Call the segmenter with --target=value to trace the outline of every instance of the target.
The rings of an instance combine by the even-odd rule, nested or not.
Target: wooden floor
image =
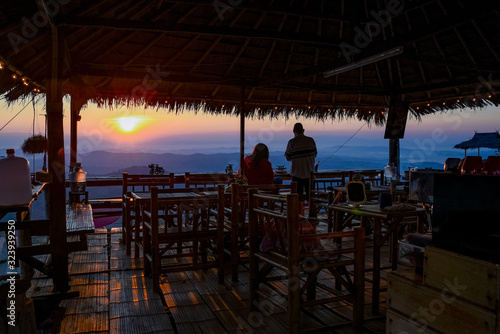
[[[271,333],[275,334],[287,332],[286,315],[282,309],[272,303],[264,304],[264,311],[249,311],[248,271],[241,267],[240,280],[237,284],[231,284],[229,267],[226,273],[226,280],[224,285],[218,284],[214,272],[210,270],[172,274],[163,277],[160,293],[153,293],[151,279],[143,277],[142,260],[125,254],[125,247],[120,244],[121,231],[118,227],[110,230],[100,229],[88,237],[89,246],[87,251],[70,254],[70,279],[71,291],[79,291],[79,297],[62,300],[58,305],[64,309],[59,311],[59,318],[53,315],[54,320],[59,326],[55,325],[50,333],[173,333]],[[381,295],[381,315],[375,316],[371,314],[371,293],[370,272],[368,269],[365,299],[365,325],[362,331],[355,332],[349,324],[350,304],[321,305],[301,315],[302,330],[309,331],[321,325],[333,325],[348,322],[339,328],[316,331],[320,333],[385,333],[385,291]],[[52,280],[36,274],[27,296],[36,297],[53,294]],[[371,267],[371,260],[370,239],[367,238],[367,268]],[[279,299],[279,292],[272,295]],[[385,287],[386,283],[383,279],[381,286]]]

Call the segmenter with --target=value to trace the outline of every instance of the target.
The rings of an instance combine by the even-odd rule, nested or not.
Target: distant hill
[[[163,167],[166,173],[182,173],[188,171],[193,173],[208,172],[223,172],[228,164],[232,164],[235,171],[239,169],[239,153],[194,154],[154,153],[118,153],[102,151],[95,151],[80,155],[82,165],[89,176],[115,176],[120,177],[124,171],[131,173],[145,174],[149,172],[149,164],[153,163]],[[388,149],[384,147],[354,148],[342,148],[342,154],[335,152],[335,148],[328,150],[320,150],[317,159],[320,163],[320,170],[333,169],[374,169],[386,167],[388,159]],[[401,165],[401,172],[411,167],[442,169],[445,158],[439,158],[435,161],[428,160],[413,162],[405,160],[402,152]],[[275,169],[278,165],[283,165],[289,168],[290,164],[284,157],[283,152],[270,152],[270,161]]]

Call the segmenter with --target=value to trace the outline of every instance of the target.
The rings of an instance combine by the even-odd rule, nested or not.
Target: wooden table
[[[195,192],[195,187],[192,191],[182,190],[178,190],[177,192],[175,188],[170,192],[160,192],[158,195],[158,199],[161,204],[167,207],[174,207],[186,202],[201,201],[216,198],[218,192],[206,191]],[[134,253],[135,257],[139,257],[139,250],[138,243],[141,239],[139,226],[141,221],[140,212],[141,207],[149,205],[151,200],[151,192],[147,191],[137,191],[135,192],[131,192],[131,197],[133,201],[132,207],[134,207],[136,228],[135,229],[135,239],[136,245],[134,248]]]
[[[38,255],[51,254],[50,241],[48,240],[44,243],[33,245],[31,238],[33,236],[41,236],[48,237],[50,233],[50,219],[30,220],[30,209],[33,202],[43,189],[44,184],[33,187],[33,200],[25,205],[8,207],[0,207],[0,218],[11,212],[16,213],[16,219],[15,228],[19,233],[19,238],[16,253],[16,258],[22,260],[24,264],[21,268],[21,273],[28,276],[32,276],[32,267],[50,276],[50,271],[46,268],[46,264],[34,257]],[[87,250],[86,234],[94,232],[94,227],[92,209],[89,204],[76,203],[66,205],[66,228],[68,239],[68,252]],[[0,222],[0,230],[8,230],[7,222]]]
[[[379,308],[380,278],[381,264],[380,250],[384,243],[389,239],[392,269],[395,270],[397,266],[398,242],[398,236],[399,226],[404,223],[404,219],[413,218],[417,218],[417,229],[423,232],[423,225],[426,215],[426,210],[422,208],[417,208],[394,210],[381,209],[378,203],[374,204],[364,204],[358,207],[344,204],[318,205],[323,207],[333,214],[333,225],[335,231],[342,231],[345,227],[344,222],[352,220],[353,217],[358,216],[361,218],[361,225],[365,228],[370,221],[373,225],[373,281],[372,310],[373,314],[379,314]],[[387,228],[384,234],[382,231],[382,224]]]

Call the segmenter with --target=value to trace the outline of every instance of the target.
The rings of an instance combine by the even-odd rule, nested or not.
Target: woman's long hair
[[[269,160],[269,151],[268,147],[264,144],[263,143],[259,143],[255,145],[255,146],[252,153],[249,157],[249,159],[255,166],[259,166],[261,160],[265,159]]]

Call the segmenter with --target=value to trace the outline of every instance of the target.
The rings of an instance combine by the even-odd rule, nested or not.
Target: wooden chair
[[[225,245],[225,251],[231,256],[232,282],[238,282],[238,272],[239,266],[242,262],[241,252],[248,252],[248,190],[252,188],[264,192],[277,194],[284,191],[295,193],[297,192],[297,184],[294,181],[290,184],[286,185],[242,185],[234,183],[231,186],[230,208],[226,208],[226,213],[230,217],[224,221],[225,229],[230,235],[230,245]]]
[[[486,175],[496,175],[496,176],[500,175],[500,156],[488,156],[488,157],[484,165],[483,172]]]
[[[481,174],[481,171],[483,167],[483,162],[481,157],[479,156],[468,156],[466,157],[465,157],[463,162],[461,166],[461,174]]]
[[[352,176],[350,179],[351,182],[356,174],[362,175],[362,179],[360,181],[366,182],[370,182],[373,185],[385,185],[385,181],[384,170],[382,169],[370,169],[372,170],[368,170],[354,171]]]
[[[215,187],[220,184],[228,185],[232,179],[232,175],[224,173],[200,173],[192,174],[189,172],[185,172],[185,188],[200,187]]]
[[[189,270],[207,269],[213,267],[217,268],[219,282],[223,282],[223,231],[222,216],[218,216],[215,220],[211,219],[208,213],[213,206],[217,206],[219,211],[222,204],[220,194],[224,192],[224,186],[219,187],[218,196],[211,197],[199,192],[199,196],[179,201],[177,211],[176,226],[171,227],[161,221],[159,212],[162,205],[168,205],[169,199],[162,198],[162,194],[170,192],[178,193],[179,189],[160,189],[152,185],[150,204],[141,207],[141,213],[143,228],[143,235],[142,244],[144,255],[144,270],[146,276],[152,275],[154,292],[160,290],[160,273],[179,272]],[[181,192],[192,192],[192,189],[180,189]],[[204,190],[215,191],[213,188]],[[208,258],[210,253],[212,257]]]
[[[135,239],[134,234],[137,235],[140,233],[135,233],[135,228],[136,216],[139,216],[139,211],[134,210],[134,202],[130,194],[131,192],[138,191],[149,191],[151,186],[156,186],[164,189],[173,188],[174,186],[174,174],[172,173],[165,175],[152,175],[130,174],[123,172],[122,195],[122,241],[126,246],[126,254],[131,255],[131,246]],[[139,249],[135,248],[135,256],[139,257]]]
[[[333,203],[334,198],[333,187],[336,186],[340,186],[345,184],[346,174],[345,172],[340,171],[338,172],[310,172],[310,181],[309,197],[308,201],[309,205],[308,217],[316,219],[319,217],[321,212],[327,213],[322,207],[321,204],[327,205]]]
[[[324,192],[328,191],[332,189],[332,187],[345,185],[346,177],[348,177],[348,173],[343,171],[333,171],[331,172],[311,172],[310,190],[324,191]]]
[[[286,293],[287,300],[286,304],[289,328],[288,333],[298,333],[300,329],[300,310],[315,305],[343,301],[351,301],[353,310],[352,325],[356,328],[362,327],[364,312],[364,270],[365,244],[364,229],[360,228],[345,232],[313,234],[298,214],[298,194],[290,194],[283,196],[260,194],[252,189],[249,194],[249,202],[250,268],[250,304],[252,308],[259,307],[260,302],[259,297],[270,297],[269,287],[277,286],[277,281],[283,280],[287,282],[284,288],[277,287],[281,293]],[[265,253],[261,249],[265,244],[260,242],[266,238],[262,231],[274,231],[274,238],[280,242],[274,243],[275,247]],[[271,209],[284,203],[286,204],[286,213]],[[330,273],[334,279],[319,277],[322,272]],[[316,294],[316,290],[321,290],[321,294]],[[352,279],[349,272],[353,272]],[[265,285],[264,291],[260,288]]]

